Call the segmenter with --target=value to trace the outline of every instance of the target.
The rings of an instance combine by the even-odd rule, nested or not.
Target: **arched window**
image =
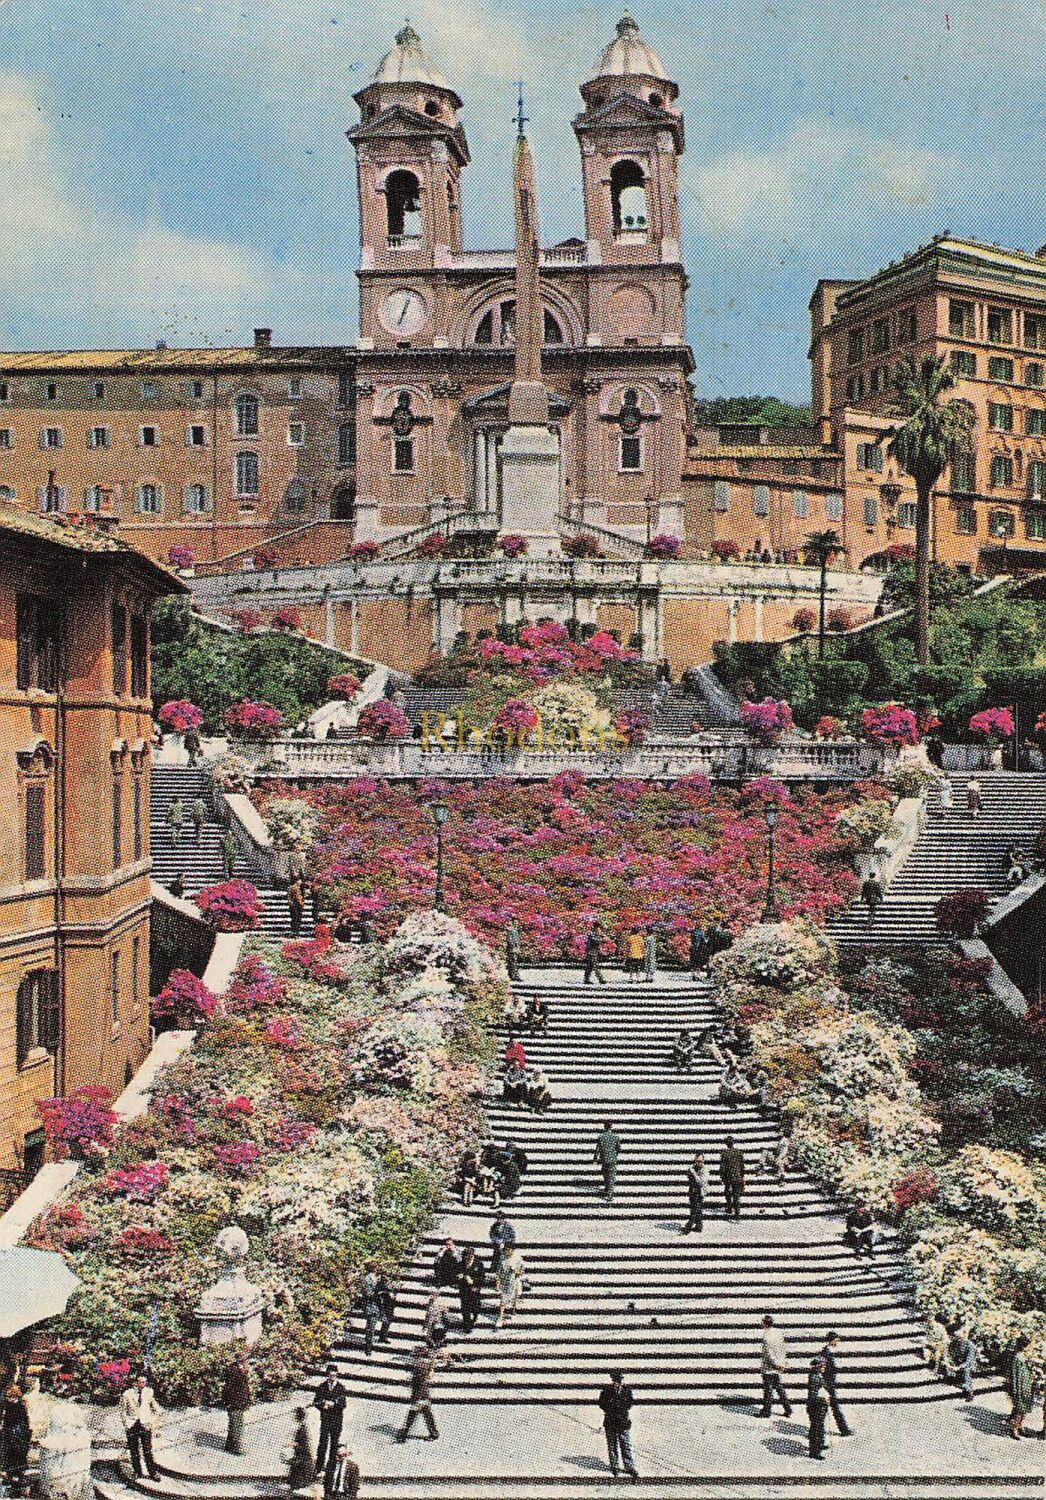
[[[489,345],[493,343],[493,331],[494,313],[492,308],[486,312],[480,320],[475,331],[474,342],[480,345]]]
[[[562,345],[564,341],[563,331],[558,321],[552,313],[546,307],[543,314],[543,342],[547,345]]]
[[[344,485],[337,488],[331,496],[330,513],[332,519],[350,521],[355,519],[355,491],[351,485]]]
[[[644,467],[643,439],[641,433],[643,418],[639,405],[637,392],[633,387],[625,390],[618,418],[619,432],[618,449],[618,467],[620,472],[642,472]]]
[[[259,490],[259,474],[258,455],[254,452],[240,452],[236,458],[236,495],[241,498],[256,498]]]
[[[646,241],[648,224],[645,180],[641,167],[633,159],[616,162],[611,170],[610,179],[614,232],[616,238],[639,242]]]
[[[388,243],[394,248],[400,245],[417,243],[421,238],[422,231],[420,189],[418,178],[411,172],[400,169],[391,173],[385,183],[388,223]]]
[[[508,299],[484,313],[476,326],[472,341],[478,345],[499,344],[505,348],[515,343],[515,299]],[[563,330],[558,318],[546,307],[543,311],[543,344],[562,346],[565,342]]]
[[[237,436],[256,436],[258,432],[258,423],[259,405],[257,397],[251,394],[244,394],[237,397],[235,403],[235,428]]]

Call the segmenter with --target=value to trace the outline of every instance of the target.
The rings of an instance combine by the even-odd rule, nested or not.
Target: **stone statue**
[[[46,1429],[39,1442],[39,1491],[44,1500],[90,1500],[94,1493],[91,1475],[91,1437],[85,1413],[71,1401],[55,1399],[50,1402]]]
[[[216,1236],[215,1249],[224,1263],[224,1269],[216,1284],[204,1293],[196,1310],[200,1323],[200,1344],[217,1344],[240,1340],[252,1345],[260,1338],[262,1331],[262,1312],[264,1300],[261,1290],[247,1279],[244,1268],[249,1252],[249,1238],[240,1226],[228,1226]]]

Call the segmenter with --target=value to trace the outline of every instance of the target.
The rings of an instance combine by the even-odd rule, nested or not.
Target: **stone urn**
[[[264,1298],[261,1290],[247,1279],[245,1265],[249,1252],[249,1238],[239,1226],[228,1226],[216,1237],[215,1248],[224,1265],[224,1270],[217,1281],[201,1298],[195,1311],[200,1323],[200,1345],[220,1344],[240,1340],[252,1345],[259,1339],[263,1330],[262,1315]]]
[[[70,1401],[56,1400],[50,1404],[47,1427],[39,1442],[39,1493],[46,1500],[90,1500],[94,1493],[91,1475],[91,1436],[84,1411]]]

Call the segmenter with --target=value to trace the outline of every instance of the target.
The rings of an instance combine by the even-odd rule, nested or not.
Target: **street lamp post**
[[[437,802],[432,809],[436,828],[437,847],[436,852],[436,879],[434,899],[434,909],[443,913],[446,909],[444,889],[443,828],[449,816],[450,809],[446,803]]]
[[[775,887],[775,834],[779,817],[779,808],[773,804],[767,804],[764,810],[767,829],[767,884],[766,897],[762,917],[762,922],[775,922],[778,918]]]

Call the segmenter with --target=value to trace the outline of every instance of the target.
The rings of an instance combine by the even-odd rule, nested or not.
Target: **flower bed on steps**
[[[941,1119],[916,1082],[921,1039],[905,1026],[865,1007],[841,988],[834,944],[809,922],[798,922],[755,926],[713,964],[723,1008],[751,1029],[755,1065],[768,1071],[773,1094],[790,1124],[797,1162],[846,1202],[866,1202],[881,1221],[896,1223],[919,1304],[947,1321],[962,1320],[984,1352],[996,1358],[1015,1334],[1026,1333],[1033,1340],[1029,1355],[1040,1370],[1046,1368],[1046,1168],[1018,1152],[975,1141],[959,1146],[944,1144]]]
[[[179,1405],[216,1401],[229,1348],[199,1348],[194,1308],[219,1273],[213,1239],[226,1224],[240,1224],[252,1238],[248,1274],[265,1292],[265,1333],[251,1356],[258,1386],[269,1394],[294,1385],[309,1362],[320,1357],[341,1326],[366,1258],[377,1258],[392,1273],[412,1252],[442,1198],[459,1151],[479,1136],[481,1091],[491,1050],[484,1024],[504,1006],[504,970],[451,918],[429,913],[406,920],[383,949],[363,948],[329,959],[323,936],[278,950],[257,945],[241,960],[221,1008],[203,1025],[195,1048],[169,1071],[149,1113],[98,1149],[84,1149],[87,1168],[69,1199],[38,1222],[29,1243],[63,1253],[84,1284],[53,1328],[70,1392],[101,1400],[119,1393],[118,1371],[141,1360],[155,1308],[154,1383],[163,1402]]]

